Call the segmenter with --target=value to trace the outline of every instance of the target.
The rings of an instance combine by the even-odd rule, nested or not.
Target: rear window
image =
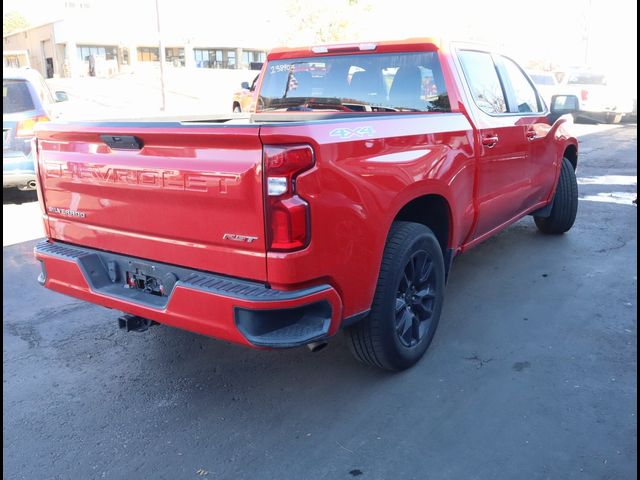
[[[3,114],[7,114],[16,113],[34,110],[35,108],[28,86],[26,81],[16,80],[3,80]]]
[[[568,84],[589,85],[606,85],[606,79],[605,75],[600,74],[582,73],[577,74],[571,74],[568,79]]]
[[[302,111],[329,110],[349,112],[450,112],[449,100],[437,53],[433,52],[344,55],[292,59],[272,61],[267,65],[258,103],[258,111]]]

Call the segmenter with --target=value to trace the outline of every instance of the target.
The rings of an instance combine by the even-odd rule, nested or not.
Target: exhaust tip
[[[322,341],[318,342],[312,342],[307,344],[307,346],[312,353],[315,353],[320,351],[325,348],[328,344],[328,342]]]
[[[31,180],[27,182],[27,187],[30,189],[36,189],[36,182],[35,180]]]

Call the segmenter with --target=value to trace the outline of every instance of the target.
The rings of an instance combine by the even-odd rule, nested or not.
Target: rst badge
[[[73,210],[49,206],[48,208],[48,212],[70,217],[85,218],[86,216],[85,212],[81,212]]]
[[[223,235],[223,239],[226,240],[236,241],[237,242],[252,243],[258,239],[258,237],[254,236],[240,235],[238,234],[226,233]]]

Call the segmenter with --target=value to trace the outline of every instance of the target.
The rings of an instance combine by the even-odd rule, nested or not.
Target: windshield
[[[35,109],[35,107],[26,81],[20,80],[11,80],[3,79],[3,114],[7,114],[23,112],[33,110]]]
[[[258,111],[300,111],[331,110],[347,112],[450,112],[449,101],[438,57],[436,52],[419,52],[415,53],[371,54],[342,55],[270,61],[267,65],[258,103]]]

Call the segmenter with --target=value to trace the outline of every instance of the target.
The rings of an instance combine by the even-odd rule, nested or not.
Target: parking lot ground
[[[138,335],[117,330],[117,313],[47,291],[36,284],[38,268],[32,257],[33,240],[3,247],[3,477],[7,479],[147,478],[274,479],[618,479],[637,478],[637,210],[632,201],[637,195],[637,130],[635,125],[582,130],[579,172],[581,198],[576,226],[560,238],[541,235],[528,217],[455,260],[439,329],[427,355],[414,369],[393,375],[359,365],[351,358],[341,335],[317,355],[302,349],[283,351],[255,351],[162,326]],[[4,214],[15,205],[4,204]]]

